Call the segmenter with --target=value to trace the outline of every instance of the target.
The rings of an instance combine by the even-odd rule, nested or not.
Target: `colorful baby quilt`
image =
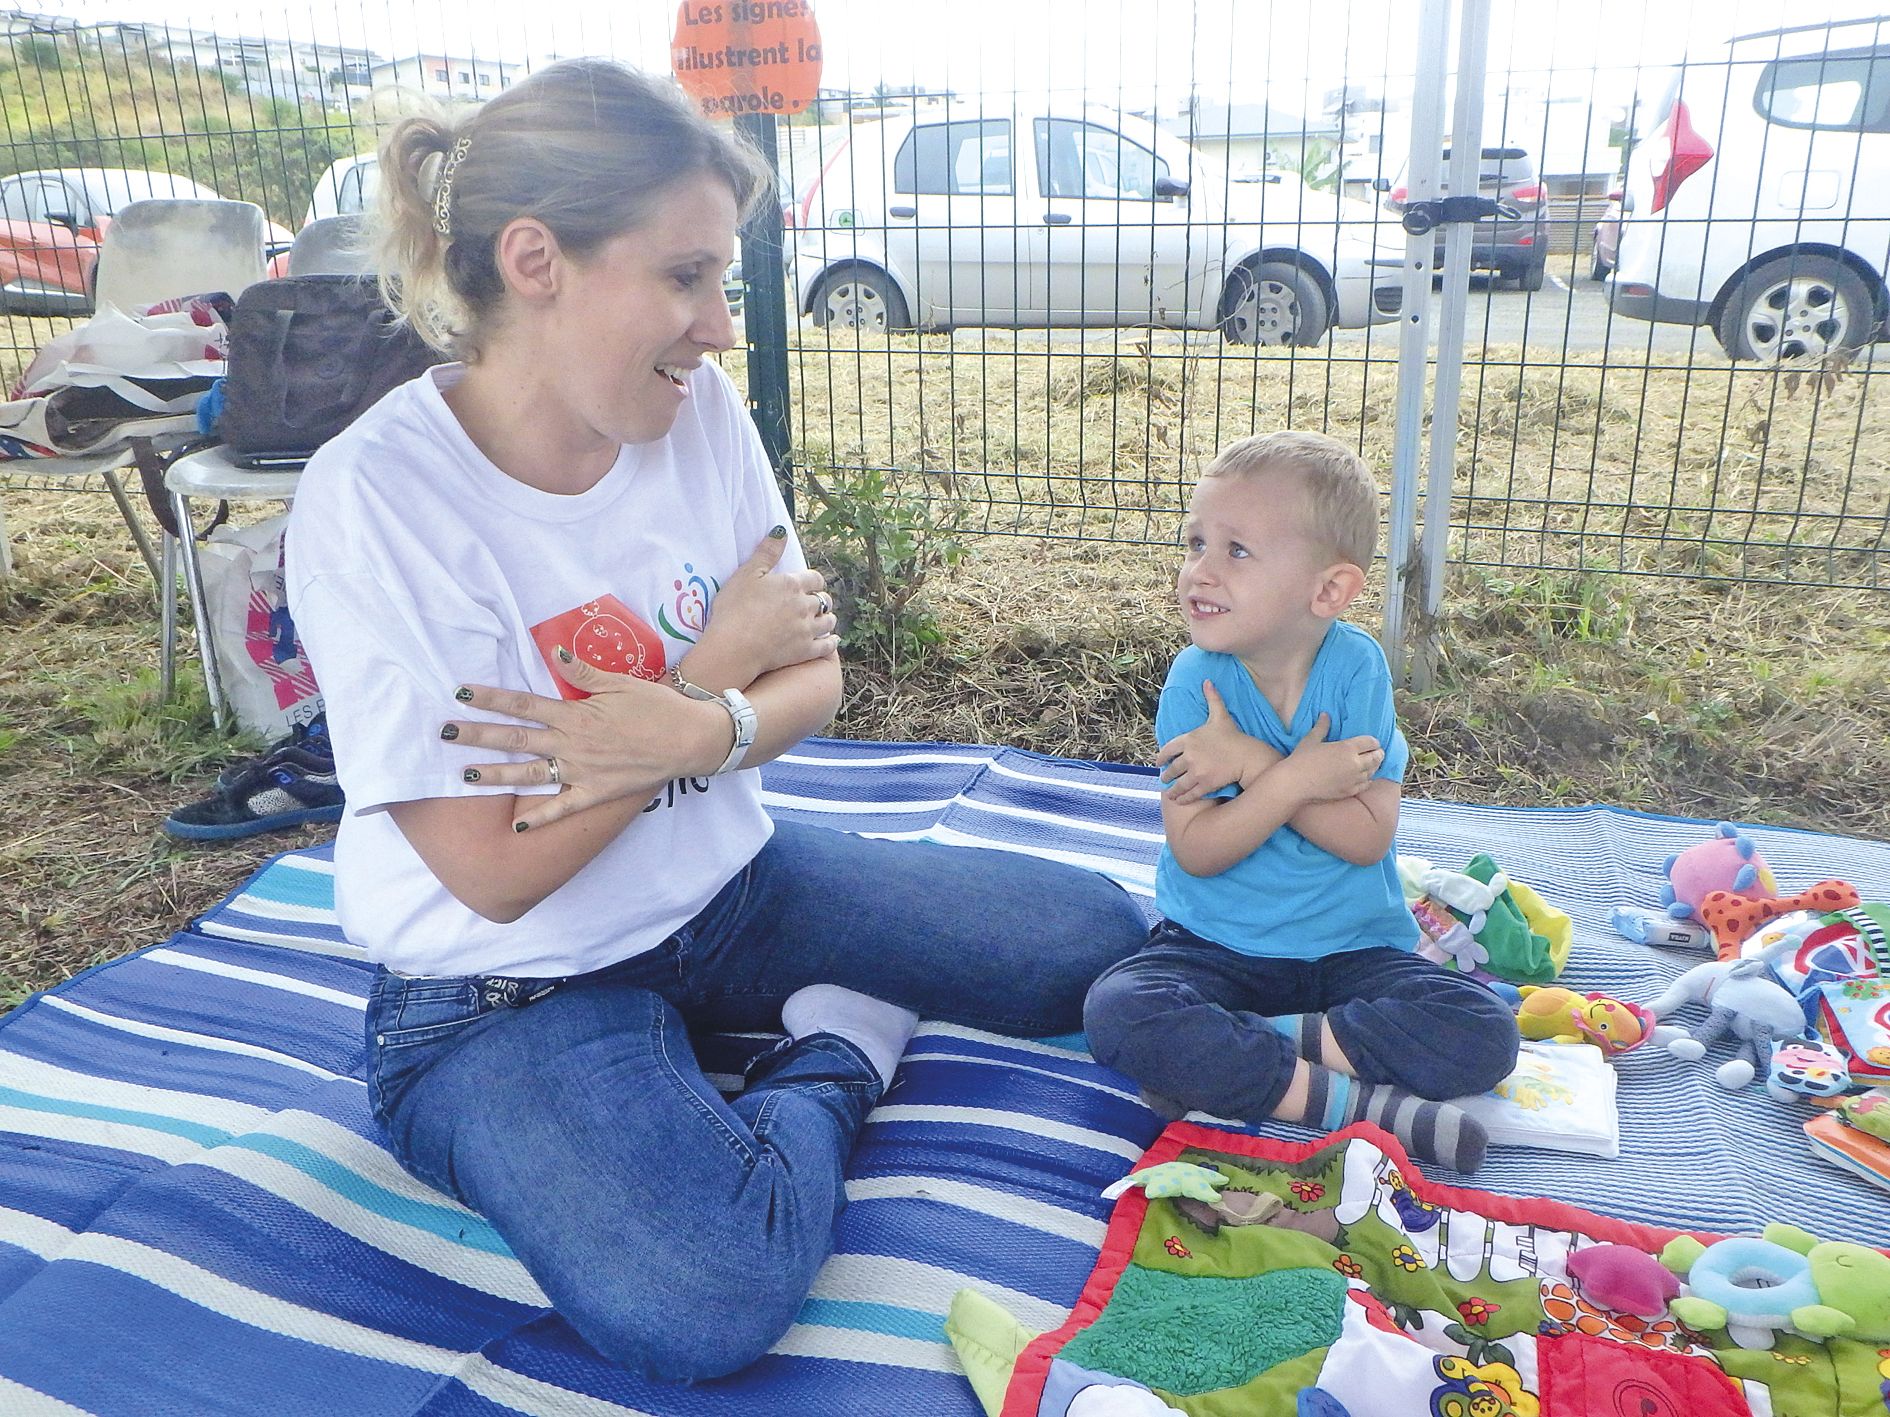
[[[1388,1135],[1364,1123],[1315,1142],[1289,1143],[1183,1122],[1168,1127],[1136,1166],[1140,1170],[1177,1162],[1118,1200],[1097,1265],[1067,1323],[1049,1334],[1023,1331],[980,1295],[962,1293],[948,1328],[992,1417],[1294,1417],[1825,1417],[1890,1412],[1890,1336],[1874,1336],[1881,1315],[1858,1318],[1869,1340],[1774,1333],[1766,1347],[1738,1347],[1723,1328],[1695,1330],[1674,1319],[1665,1302],[1687,1291],[1685,1277],[1640,1260],[1694,1245],[1677,1232],[1611,1219],[1547,1199],[1514,1198],[1427,1182]],[[1628,1271],[1652,1298],[1623,1313],[1598,1300],[1601,1246],[1629,1247]],[[1865,1287],[1890,1299],[1890,1256],[1855,1245],[1870,1276]],[[1225,1178],[1203,1191],[1195,1166]]]

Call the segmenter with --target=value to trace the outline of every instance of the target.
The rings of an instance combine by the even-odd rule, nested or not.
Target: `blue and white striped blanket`
[[[32,999],[0,1023],[0,1413],[436,1417],[500,1413],[771,1417],[899,1413],[970,1417],[978,1411],[939,1326],[953,1290],[975,1285],[1034,1328],[1058,1324],[1092,1266],[1108,1208],[1096,1193],[1129,1166],[1159,1129],[1122,1080],[1090,1063],[1075,1041],[1027,1043],[940,1024],[923,1025],[853,1157],[838,1245],[794,1327],[768,1358],[737,1378],[680,1390],[641,1384],[594,1357],[546,1307],[535,1286],[483,1220],[406,1177],[381,1148],[361,1083],[366,964],[335,928],[326,851],[282,856],[187,931]],[[1890,1197],[1808,1156],[1796,1112],[1649,1051],[1621,1060],[1622,1155],[1614,1160],[1497,1148],[1475,1182],[1488,1190],[1551,1196],[1632,1220],[1733,1232],[1790,1219],[1831,1238],[1890,1241]],[[1011,750],[812,741],[765,771],[775,814],[857,831],[1022,849],[1106,870],[1148,902],[1159,829],[1154,783],[1146,771],[1054,761]],[[1711,828],[1601,808],[1523,811],[1407,803],[1400,848],[1454,866],[1483,849],[1572,913],[1579,931],[1568,983],[1644,1000],[1695,959],[1617,940],[1606,921],[1615,903],[1656,901],[1661,860]],[[1869,898],[1890,899],[1890,845],[1755,828],[1783,883],[1846,877]],[[705,1041],[705,1065],[733,1073],[748,1042]]]

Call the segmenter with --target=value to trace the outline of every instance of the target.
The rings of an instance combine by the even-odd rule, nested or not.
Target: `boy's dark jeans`
[[[1288,1086],[1298,1054],[1297,1045],[1268,1022],[1268,1016],[1322,1012],[1361,1081],[1393,1085],[1426,1098],[1445,1099],[1485,1092],[1513,1070],[1520,1040],[1511,1006],[1482,985],[1403,950],[1376,947],[1305,960],[1247,957],[1165,920],[1155,928],[1141,951],[1106,971],[1091,988],[1085,1004],[1085,1028],[1096,1059],[1128,1075],[1151,1094],[1224,1117],[1257,1120],[1270,1115]]]

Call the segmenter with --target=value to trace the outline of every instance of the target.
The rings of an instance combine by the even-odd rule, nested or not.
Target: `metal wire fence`
[[[783,289],[748,270],[746,302],[785,301],[792,475],[803,497],[857,486],[911,499],[974,534],[1170,544],[1188,488],[1216,447],[1254,430],[1311,427],[1353,442],[1390,485],[1402,281],[1417,7],[1367,0],[1321,6],[1193,0],[1090,6],[968,4],[937,12],[821,0],[827,69],[818,103],[777,127],[788,262]],[[1449,524],[1452,563],[1884,588],[1890,536],[1890,431],[1873,339],[1890,309],[1890,38],[1879,21],[1735,33],[1753,4],[1677,10],[1610,3],[1496,6],[1477,191],[1505,206],[1476,227]],[[24,174],[99,167],[168,172],[262,206],[286,238],[375,137],[367,97],[385,80],[477,102],[556,54],[605,51],[650,68],[666,65],[674,11],[652,4],[612,16],[559,6],[501,23],[445,14],[268,11],[240,34],[53,15],[0,15],[0,217],[30,219]],[[62,320],[14,313],[0,347],[9,380]],[[9,282],[9,311],[33,304]]]

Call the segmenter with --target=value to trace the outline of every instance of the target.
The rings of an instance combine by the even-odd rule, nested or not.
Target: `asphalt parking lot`
[[[1648,352],[1683,355],[1692,350],[1714,361],[1725,357],[1710,328],[1651,323],[1618,315],[1608,305],[1605,284],[1588,278],[1585,257],[1579,274],[1571,279],[1567,256],[1554,261],[1542,291],[1528,293],[1506,286],[1496,288],[1483,276],[1473,274],[1469,287],[1465,339],[1466,347],[1522,344],[1533,350],[1597,353],[1606,350],[1611,357],[1645,356]],[[1334,334],[1334,347],[1346,349],[1364,344],[1364,330],[1341,330]],[[1395,323],[1372,328],[1373,357],[1388,334],[1395,334]],[[1433,289],[1433,320],[1440,293]]]
[[[1719,362],[1725,356],[1710,328],[1651,323],[1619,315],[1609,307],[1605,283],[1589,279],[1585,252],[1579,274],[1572,273],[1567,255],[1554,259],[1542,291],[1524,292],[1507,285],[1495,289],[1488,278],[1474,273],[1469,281],[1465,349],[1523,344],[1536,358],[1559,357],[1563,351],[1590,356],[1606,350],[1611,361],[1643,358],[1650,353],[1685,356],[1691,351],[1703,359]],[[1015,334],[1020,347],[1072,348],[1119,344],[1131,335],[1128,329],[1038,329]],[[1395,357],[1399,327],[1394,320],[1370,328],[1370,358]],[[1365,353],[1367,330],[1353,329],[1332,332],[1331,345],[1337,351],[1358,356]],[[1219,337],[1205,332],[1177,333],[1156,338],[1190,344],[1219,345]],[[804,339],[820,342],[821,336],[812,321],[802,317],[794,321]],[[997,332],[967,325],[963,332],[974,340]],[[1441,292],[1433,285],[1433,319]]]

